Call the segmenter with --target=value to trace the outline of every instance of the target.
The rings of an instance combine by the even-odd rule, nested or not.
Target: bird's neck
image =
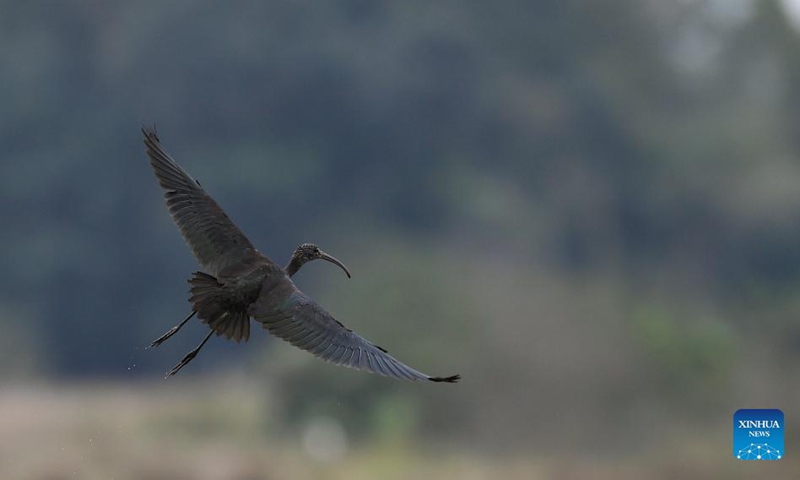
[[[302,264],[299,261],[296,257],[293,257],[285,268],[286,273],[290,277],[294,275],[300,268]]]

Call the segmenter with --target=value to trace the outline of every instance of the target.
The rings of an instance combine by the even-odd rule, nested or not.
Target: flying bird
[[[314,244],[303,244],[295,250],[285,269],[258,251],[221,208],[189,174],[166,153],[154,128],[143,127],[144,141],[148,158],[160,185],[165,191],[166,204],[184,239],[205,272],[195,272],[189,281],[192,312],[180,323],[151,343],[151,347],[158,346],[173,335],[196,314],[211,330],[200,344],[186,355],[166,376],[173,375],[195,358],[212,334],[236,341],[249,340],[251,317],[272,334],[324,360],[343,366],[363,370],[398,379],[455,383],[461,376],[433,377],[413,369],[393,357],[385,350],[353,332],[296,287],[290,277],[309,261],[320,259],[339,265],[350,278],[350,272],[339,260],[323,252]]]

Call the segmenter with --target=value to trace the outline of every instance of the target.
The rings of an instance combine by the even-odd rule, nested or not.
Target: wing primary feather
[[[295,341],[295,346],[304,350],[310,350],[310,345],[316,340],[320,337],[324,335],[324,332],[320,332],[310,329],[309,328],[309,333],[300,338]]]
[[[355,349],[349,346],[347,347],[346,347],[341,359],[341,363],[345,365],[350,365],[350,362],[355,352]]]
[[[422,380],[449,382],[457,380],[458,376],[446,377],[430,377],[406,365],[389,355],[387,350],[366,340],[339,322],[312,300],[306,296],[292,285],[293,289],[283,297],[266,304],[254,316],[269,332],[301,349],[305,350],[324,360],[339,365],[367,371],[384,376],[411,381]]]
[[[370,370],[375,372],[376,373],[382,373],[382,371],[379,366],[374,356],[375,355],[370,352],[366,352],[367,356],[367,360],[369,365]]]
[[[316,355],[316,351],[318,347],[324,343],[327,337],[326,332],[322,332],[312,339],[309,340],[303,348],[311,353]]]
[[[184,169],[177,164],[163,148],[154,128],[145,126],[142,129],[146,151],[151,166],[160,186],[165,190],[165,197],[169,212],[195,257],[204,269],[216,276],[228,266],[240,264],[244,261],[256,258],[257,252],[250,242],[220,207]],[[241,325],[237,331],[241,334]]]
[[[356,364],[357,367],[361,369],[367,370],[369,369],[369,365],[366,357],[367,357],[367,352],[361,349],[358,349],[358,354],[359,352],[358,358]]]
[[[320,358],[321,358],[327,361],[330,361],[330,354],[333,353],[329,351],[333,348],[334,350],[338,348],[336,344],[328,339],[328,343],[326,347],[321,351],[319,353]]]
[[[396,366],[399,370],[402,376],[407,379],[412,381],[416,380],[416,376],[411,373],[409,368],[408,367],[404,365],[396,364]]]
[[[394,366],[390,359],[385,358],[381,357],[378,357],[381,362],[385,365],[387,371],[395,378],[403,380],[404,378]]]
[[[347,351],[347,347],[340,345],[334,353],[331,358],[332,363],[341,364],[343,363],[342,359],[345,354]]]

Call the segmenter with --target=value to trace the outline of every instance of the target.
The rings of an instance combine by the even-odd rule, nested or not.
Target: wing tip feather
[[[457,383],[460,379],[461,378],[460,374],[450,376],[446,377],[429,377],[428,380],[438,383]]]
[[[161,141],[158,139],[156,124],[154,123],[150,125],[146,123],[143,123],[141,130],[143,134],[146,138],[155,140],[157,142]]]

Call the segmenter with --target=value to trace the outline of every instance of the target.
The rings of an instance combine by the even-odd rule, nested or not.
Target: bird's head
[[[334,257],[324,252],[316,245],[308,243],[304,243],[296,248],[286,269],[287,273],[291,276],[299,270],[304,264],[313,260],[320,259],[330,262],[340,267],[346,274],[349,279],[351,275],[347,267]]]

